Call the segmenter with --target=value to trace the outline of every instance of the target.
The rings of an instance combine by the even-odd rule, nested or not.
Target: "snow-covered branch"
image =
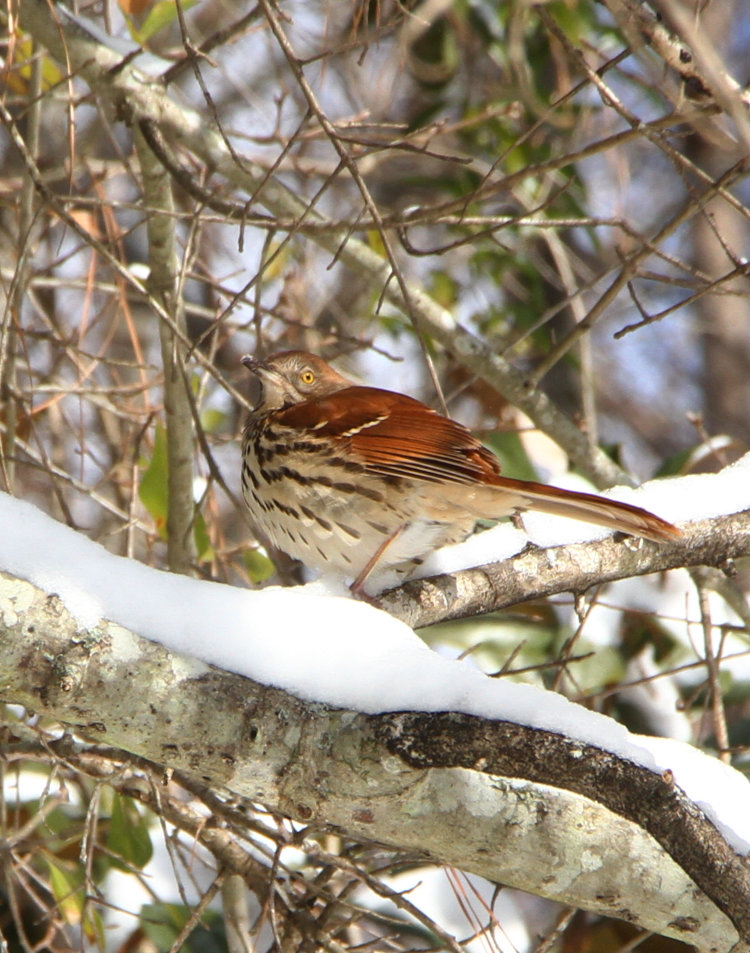
[[[381,596],[381,604],[385,609],[415,628],[501,609],[526,600],[540,598],[563,592],[584,593],[593,586],[620,579],[682,567],[703,565],[720,567],[730,574],[734,571],[732,560],[750,555],[750,509],[739,513],[697,521],[683,526],[684,538],[666,545],[611,537],[587,542],[543,548],[529,546],[520,553],[499,562],[410,582]]]
[[[621,918],[692,943],[702,950],[750,949],[750,874],[742,859],[696,805],[681,792],[670,773],[659,774],[613,754],[548,731],[466,714],[418,712],[368,715],[302,701],[282,691],[182,657],[109,621],[83,631],[57,596],[3,573],[0,579],[2,618],[0,697],[67,724],[83,736],[133,752],[149,760],[208,780],[319,828],[422,853],[426,860],[454,865],[502,883]]]

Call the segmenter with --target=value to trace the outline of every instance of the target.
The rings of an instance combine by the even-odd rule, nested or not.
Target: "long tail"
[[[588,493],[566,490],[533,482],[500,477],[496,486],[486,488],[493,493],[484,492],[476,498],[477,509],[484,518],[496,519],[514,512],[533,510],[571,518],[607,527],[613,530],[658,541],[673,541],[683,536],[681,530],[665,520],[641,508]]]

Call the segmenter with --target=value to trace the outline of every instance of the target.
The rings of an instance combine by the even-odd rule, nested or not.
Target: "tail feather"
[[[604,526],[610,529],[660,542],[676,540],[684,535],[679,529],[667,521],[639,507],[588,493],[566,490],[537,483],[501,477],[498,485],[492,488],[494,494],[483,493],[481,501],[477,496],[476,502],[483,518],[496,519],[514,512],[533,510]]]

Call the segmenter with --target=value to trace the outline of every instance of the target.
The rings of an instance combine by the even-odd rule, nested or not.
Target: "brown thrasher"
[[[682,535],[675,526],[640,508],[589,494],[501,476],[499,460],[462,425],[406,395],[352,383],[315,355],[300,351],[282,351],[260,361],[246,355],[241,361],[261,382],[261,396],[246,425],[242,446],[242,491],[253,521],[276,547],[312,568],[337,571],[354,580],[351,590],[360,594],[371,571],[395,568],[406,573],[436,548],[466,539],[479,519],[494,520],[529,509],[575,518],[657,541],[672,540]]]

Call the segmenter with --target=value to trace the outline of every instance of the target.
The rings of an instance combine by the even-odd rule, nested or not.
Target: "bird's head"
[[[249,355],[242,358],[241,363],[248,368],[260,383],[260,394],[254,410],[273,411],[315,398],[328,396],[344,388],[351,386],[351,382],[336,371],[321,358],[316,355],[302,351],[291,350],[278,352],[263,360],[258,360]]]

